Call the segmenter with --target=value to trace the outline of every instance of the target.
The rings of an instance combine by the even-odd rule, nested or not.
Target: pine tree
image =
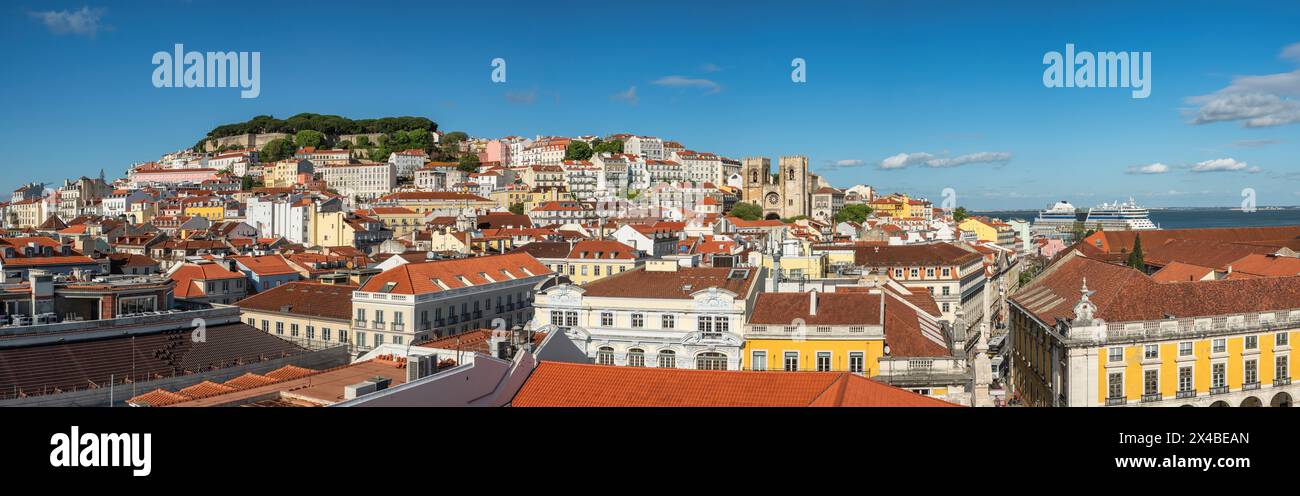
[[[1129,256],[1127,262],[1129,266],[1139,270],[1145,271],[1145,264],[1141,244],[1140,235],[1136,235],[1132,251]]]

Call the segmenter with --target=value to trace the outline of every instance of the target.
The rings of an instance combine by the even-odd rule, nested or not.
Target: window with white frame
[[[1193,342],[1189,341],[1184,341],[1179,343],[1179,356],[1185,357],[1193,355]]]
[[[1119,372],[1109,373],[1108,384],[1108,398],[1113,399],[1124,398],[1124,386],[1123,373]]]
[[[832,367],[832,354],[829,352],[817,352],[816,357],[816,371],[830,371]]]
[[[631,327],[636,328],[642,328],[644,325],[644,318],[643,314],[637,313],[633,313],[631,316]]]
[[[1226,364],[1222,363],[1212,363],[1211,384],[1212,388],[1222,388],[1226,387]]]
[[[864,373],[865,357],[864,352],[849,352],[849,371],[853,373]]]
[[[697,355],[696,369],[701,370],[727,370],[726,355],[716,352],[707,352]]]
[[[602,312],[600,315],[600,320],[601,326],[606,327],[612,327],[613,325],[614,317],[612,312]]]
[[[1159,356],[1159,350],[1158,345],[1144,345],[1144,359],[1151,360],[1157,359]]]
[[[785,352],[783,356],[784,358],[784,371],[797,371],[799,368],[799,352]]]
[[[1179,367],[1178,384],[1178,391],[1183,392],[1193,391],[1193,368],[1190,366]]]
[[[1275,358],[1275,379],[1280,379],[1285,380],[1290,378],[1289,367],[1289,359],[1287,355],[1280,355]]]
[[[764,350],[756,350],[751,353],[752,359],[751,369],[757,371],[763,371],[767,370],[767,352]]]
[[[658,368],[676,368],[675,355],[676,357],[675,351],[671,350],[661,350],[658,354],[657,358]]]
[[[602,365],[614,365],[614,351],[612,347],[602,347],[597,350],[596,363]]]
[[[1154,395],[1159,394],[1159,383],[1158,379],[1159,369],[1149,369],[1144,371],[1144,395]]]
[[[645,367],[645,354],[643,350],[638,348],[633,348],[628,350],[628,365],[635,367]]]
[[[1212,353],[1226,353],[1226,339],[1223,338],[1213,339],[1212,346]]]
[[[661,316],[661,327],[665,329],[671,329],[675,328],[675,316],[671,314],[665,314]]]
[[[1287,346],[1289,342],[1289,336],[1288,332],[1284,331],[1282,332],[1278,332],[1275,337],[1275,346]]]
[[[1257,384],[1259,379],[1258,374],[1258,361],[1255,359],[1249,359],[1244,361],[1243,372],[1243,376],[1244,384]]]
[[[1108,362],[1123,362],[1123,347],[1110,347],[1108,351]]]

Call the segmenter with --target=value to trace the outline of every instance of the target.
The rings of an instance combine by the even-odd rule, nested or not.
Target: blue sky
[[[445,131],[462,130],[477,136],[632,133],[656,135],[734,158],[802,154],[837,187],[860,183],[938,200],[944,187],[956,189],[959,204],[975,209],[1040,208],[1063,198],[1081,206],[1133,196],[1148,206],[1238,206],[1243,188],[1254,188],[1259,205],[1300,205],[1300,4],[1285,2],[1089,2],[1072,7],[990,2],[877,2],[807,3],[771,2],[655,2],[628,9],[601,2],[487,2],[461,7],[425,2],[70,1],[21,1],[0,7],[0,38],[9,49],[1,81],[4,187],[99,173],[119,176],[128,164],[192,145],[212,127],[262,114],[329,113],[357,118],[396,115],[428,116]],[[180,42],[190,51],[261,51],[261,96],[242,100],[234,88],[153,88],[151,56]],[[1043,54],[1064,50],[1070,42],[1080,51],[1151,51],[1152,91],[1147,99],[1132,99],[1128,88],[1045,88]],[[507,61],[507,82],[492,83],[490,61],[499,56]],[[807,82],[791,83],[792,58],[807,62]]]

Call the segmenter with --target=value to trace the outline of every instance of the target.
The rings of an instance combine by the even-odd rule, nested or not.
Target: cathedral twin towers
[[[779,160],[777,177],[773,177],[770,158],[762,157],[750,157],[743,159],[742,170],[744,181],[742,201],[754,203],[762,207],[765,218],[772,219],[811,215],[811,196],[818,183],[817,176],[810,174],[807,156],[782,156]]]

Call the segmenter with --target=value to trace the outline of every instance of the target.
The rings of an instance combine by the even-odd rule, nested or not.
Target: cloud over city
[[[1243,75],[1234,77],[1230,85],[1211,94],[1187,98],[1188,102],[1198,107],[1188,112],[1190,124],[1197,125],[1221,122],[1240,122],[1242,127],[1255,128],[1278,126],[1300,122],[1300,88],[1300,68],[1289,72],[1259,75]],[[1300,43],[1294,43],[1284,48],[1279,55],[1281,59],[1300,63]]]
[[[107,12],[107,8],[84,6],[79,10],[41,11],[29,12],[29,16],[45,25],[50,32],[57,35],[69,34],[94,38],[103,28],[101,21]]]
[[[949,157],[944,154],[933,154],[925,152],[917,152],[915,153],[900,153],[881,160],[878,168],[887,170],[900,169],[915,165],[936,168],[946,168],[972,164],[1004,164],[1012,160],[1012,154],[1008,152],[979,152]]]
[[[714,81],[708,79],[698,78],[693,78],[677,75],[670,75],[654,80],[651,84],[668,87],[683,88],[695,88],[704,90],[704,94],[714,94],[719,93],[722,89],[721,85]]]
[[[1162,174],[1170,171],[1172,169],[1167,165],[1159,162],[1140,166],[1133,166],[1129,167],[1126,173],[1131,174]]]

